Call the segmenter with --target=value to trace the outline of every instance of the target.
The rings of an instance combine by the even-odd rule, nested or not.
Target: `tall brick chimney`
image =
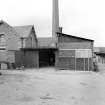
[[[52,36],[57,43],[57,32],[59,32],[59,11],[58,0],[53,0],[53,7],[52,11],[53,9],[52,20]]]

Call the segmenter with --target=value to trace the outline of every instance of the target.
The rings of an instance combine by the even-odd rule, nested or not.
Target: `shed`
[[[88,71],[93,70],[93,42],[94,42],[93,40],[79,37],[66,34],[60,33],[58,33],[58,50],[56,58],[56,67],[60,69],[76,70]]]

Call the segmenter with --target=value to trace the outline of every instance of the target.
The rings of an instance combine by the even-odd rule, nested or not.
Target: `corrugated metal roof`
[[[20,37],[24,37],[24,38],[29,36],[30,33],[32,29],[33,25],[28,25],[24,26],[17,26],[13,27],[15,30],[20,36]]]
[[[47,48],[45,47],[51,48],[55,48],[56,46],[55,40],[51,37],[41,37],[39,38],[38,39],[38,47],[41,48]]]

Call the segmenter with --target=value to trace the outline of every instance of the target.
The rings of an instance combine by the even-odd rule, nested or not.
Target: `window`
[[[0,61],[6,61],[7,59],[7,55],[6,50],[1,50],[0,48]]]
[[[6,41],[5,36],[6,35],[2,34],[0,36],[0,48],[5,48],[6,46]]]
[[[26,44],[26,38],[22,38],[24,37],[21,38],[19,43],[20,43],[19,47],[21,48],[25,48]]]

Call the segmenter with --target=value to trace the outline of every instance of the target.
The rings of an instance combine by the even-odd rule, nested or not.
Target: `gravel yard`
[[[27,70],[23,70],[25,71],[19,70],[7,70],[5,71],[1,70],[2,74],[0,77],[0,105],[105,105],[105,73],[84,72],[77,71],[79,72],[71,71],[57,71],[51,68],[43,68],[45,69],[41,69],[35,70],[37,69]]]

